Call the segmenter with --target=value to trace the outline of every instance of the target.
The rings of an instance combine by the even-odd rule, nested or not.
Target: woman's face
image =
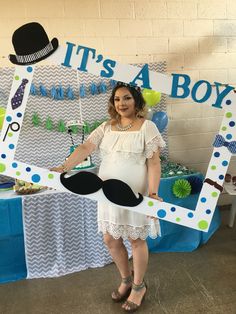
[[[114,105],[117,112],[121,117],[132,118],[136,117],[135,116],[135,102],[133,97],[129,90],[125,87],[121,87],[115,92],[114,99]]]

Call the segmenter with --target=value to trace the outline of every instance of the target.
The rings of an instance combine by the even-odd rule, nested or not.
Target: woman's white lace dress
[[[157,151],[159,147],[164,147],[165,143],[162,138],[155,124],[151,120],[146,120],[139,131],[113,131],[110,124],[105,122],[92,132],[88,138],[89,141],[95,144],[100,151],[101,159],[101,163],[98,175],[102,180],[113,179],[118,179],[127,183],[135,193],[140,193],[147,196],[147,189],[148,185],[147,178],[147,170],[146,159],[152,157],[153,153]],[[133,239],[140,238],[145,240],[147,236],[156,237],[159,233],[159,220],[153,226],[153,221],[145,215],[122,208],[104,203],[98,202],[98,231],[101,231],[103,234],[107,232],[117,239],[121,237],[125,239],[129,237]]]

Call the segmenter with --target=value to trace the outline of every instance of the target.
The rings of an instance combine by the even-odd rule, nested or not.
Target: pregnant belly
[[[104,180],[111,179],[117,179],[121,180],[129,185],[133,190],[136,194],[138,192],[143,194],[146,192],[147,188],[147,168],[145,164],[138,164],[126,162],[121,164],[117,163],[107,162],[102,162],[100,166],[99,173],[99,177]]]

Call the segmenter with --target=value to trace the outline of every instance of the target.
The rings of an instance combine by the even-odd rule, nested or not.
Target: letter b
[[[171,97],[178,98],[185,98],[189,96],[190,92],[189,85],[191,81],[189,76],[185,74],[172,74],[173,78],[172,83]],[[181,82],[180,84],[179,79],[181,76],[184,80],[182,84]],[[181,94],[179,93],[178,92],[179,89],[182,89],[182,93]]]

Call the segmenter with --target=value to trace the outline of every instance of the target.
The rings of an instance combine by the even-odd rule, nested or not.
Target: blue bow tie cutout
[[[215,140],[213,144],[214,147],[220,147],[224,146],[228,148],[229,151],[233,154],[235,154],[236,152],[236,141],[229,142],[225,141],[224,137],[221,135],[217,134]]]

